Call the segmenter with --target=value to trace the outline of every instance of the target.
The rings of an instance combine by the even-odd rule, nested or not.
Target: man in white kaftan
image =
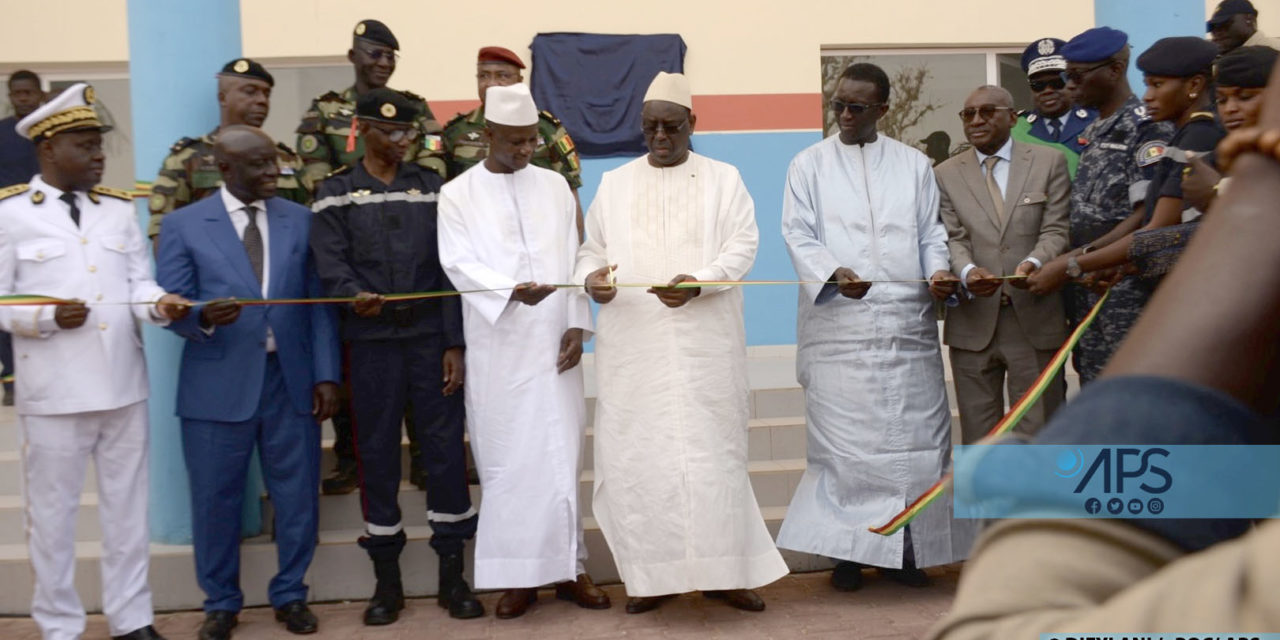
[[[586,294],[577,288],[559,291],[545,283],[569,282],[578,248],[576,200],[560,174],[528,164],[537,140],[537,111],[525,85],[491,88],[487,95],[490,154],[486,161],[445,185],[441,190],[439,244],[441,263],[457,290],[489,290],[463,295],[464,330],[467,337],[465,397],[472,446],[483,489],[475,556],[475,584],[480,589],[507,588],[496,614],[506,619],[521,615],[536,598],[535,587],[557,582],[557,596],[590,608],[608,608],[608,596],[591,584],[582,564],[586,557],[578,499],[580,457],[585,421],[582,369],[578,366],[584,332],[590,332],[591,318]]]
[[[609,544],[629,596],[628,613],[639,613],[657,607],[661,596],[699,590],[746,610],[760,611],[765,605],[751,589],[776,580],[788,571],[767,530],[750,485],[747,467],[748,392],[741,290],[735,287],[676,288],[677,281],[723,281],[744,279],[754,260],[758,239],[753,202],[735,168],[688,151],[693,122],[685,77],[662,73],[654,82],[644,100],[643,127],[650,153],[604,175],[586,221],[587,238],[579,254],[575,282],[586,282],[593,297],[604,304],[599,311],[596,350],[598,396],[596,408],[593,512]],[[655,288],[609,286],[611,274],[618,284],[665,283]]]
[[[842,131],[801,152],[790,165],[784,197],[782,230],[799,279],[827,283],[802,286],[799,294],[797,376],[807,395],[808,463],[778,537],[778,547],[842,559],[831,579],[837,588],[851,591],[861,586],[860,564],[882,567],[890,577],[915,587],[929,582],[919,568],[960,560],[968,544],[953,543],[950,499],[940,499],[918,516],[903,533],[885,537],[867,530],[885,523],[940,478],[950,456],[950,421],[934,308],[929,294],[942,298],[954,292],[956,279],[948,270],[947,234],[939,216],[939,195],[928,158],[917,150],[876,133],[875,126],[888,101],[888,77],[875,65],[857,64],[842,75],[833,103]],[[870,283],[866,281],[921,279],[921,283]]]

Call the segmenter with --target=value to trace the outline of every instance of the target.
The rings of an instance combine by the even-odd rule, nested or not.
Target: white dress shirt
[[[249,223],[248,210],[252,209],[261,235],[263,246],[263,268],[261,288],[261,294],[264,299],[268,297],[271,258],[270,254],[269,227],[264,202],[260,200],[246,204],[231,194],[225,185],[219,187],[219,194],[226,209],[238,237],[243,243],[244,233]],[[266,351],[270,353],[277,351],[273,332],[268,325],[266,341]],[[212,335],[216,326],[203,329],[208,335]]]
[[[975,147],[974,151],[977,157],[981,173],[985,180],[987,169],[985,163],[986,159],[992,155],[999,158],[992,169],[993,175],[1002,195],[1007,198],[1007,191],[1009,171],[1010,167],[1013,141],[1011,136],[995,154],[985,154]],[[967,285],[967,275],[977,265],[970,263],[963,268],[960,275],[961,281]],[[1036,258],[1028,256],[1023,262],[1030,262],[1038,269],[1042,266],[1041,262]],[[1010,216],[1012,211],[1008,212]]]

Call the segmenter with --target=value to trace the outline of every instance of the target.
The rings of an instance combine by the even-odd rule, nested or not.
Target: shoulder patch
[[[95,193],[123,200],[131,203],[133,199],[132,193],[126,190],[98,185],[91,189],[91,193]]]
[[[22,183],[6,187],[0,190],[0,201],[25,192],[30,189],[30,185],[26,183]]]
[[[1167,144],[1163,141],[1157,140],[1152,140],[1147,142],[1140,147],[1135,155],[1135,160],[1139,167],[1146,167],[1160,161],[1164,155]]]
[[[1147,119],[1147,112],[1144,106],[1138,106],[1133,111],[1134,115],[1141,119]]]
[[[180,151],[195,144],[198,140],[197,138],[183,137],[171,146],[171,152],[175,153]]]
[[[544,110],[540,112],[541,116],[551,122],[557,126],[561,126],[561,122],[549,111]]]

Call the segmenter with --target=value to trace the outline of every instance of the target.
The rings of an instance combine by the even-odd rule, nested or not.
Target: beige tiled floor
[[[587,640],[598,638],[850,638],[885,640],[915,640],[946,611],[955,593],[960,568],[956,565],[928,570],[936,582],[930,589],[908,589],[867,571],[865,588],[855,593],[837,593],[829,587],[829,572],[792,575],[760,590],[769,608],[763,613],[746,613],[690,593],[644,615],[627,615],[622,608],[626,598],[620,585],[606,587],[615,604],[609,611],[590,611],[554,599],[553,592],[542,590],[539,601],[523,618],[499,621],[491,615],[499,594],[482,594],[487,610],[486,618],[465,621],[451,620],[432,598],[411,600],[398,623],[385,627],[365,627],[359,622],[364,603],[332,603],[313,606],[322,626],[313,639],[388,640],[431,638],[458,640],[502,638]],[[270,609],[257,608],[244,611],[233,637],[237,640],[253,640],[293,638],[274,620]],[[155,626],[170,640],[193,639],[203,616],[199,611],[158,615]],[[39,634],[30,618],[0,618],[0,637],[10,640],[38,640]],[[84,640],[101,640],[108,637],[104,618],[92,616]]]

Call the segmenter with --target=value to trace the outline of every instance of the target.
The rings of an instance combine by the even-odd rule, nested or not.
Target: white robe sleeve
[[[572,283],[584,283],[587,276],[594,271],[609,264],[607,254],[603,220],[611,190],[609,177],[606,175],[602,180],[586,216],[585,223],[585,237],[577,253],[576,265],[573,271]]]
[[[918,221],[917,225],[921,266],[924,278],[930,278],[935,272],[950,270],[950,256],[947,246],[948,234],[940,216],[940,194],[932,168],[922,161],[919,177]]]
[[[567,327],[583,329],[584,333],[583,338],[584,342],[592,338],[593,327],[588,296],[583,287],[575,287],[565,290],[559,294],[569,296],[566,302],[567,322]],[[567,227],[565,248],[579,248],[579,238],[575,219],[577,215],[577,202],[573,193],[569,192],[566,204],[562,208],[570,221]],[[566,251],[568,263],[566,273],[573,274],[576,260],[576,251]],[[576,278],[570,282],[577,282]]]
[[[753,265],[758,246],[758,228],[755,220],[754,203],[738,172],[734,171],[721,184],[731,195],[726,206],[722,206],[721,210],[709,213],[716,216],[716,239],[720,242],[718,254],[711,264],[694,271],[691,275],[699,281],[735,281],[744,279]],[[729,289],[729,287],[704,287],[699,297]]]
[[[815,282],[827,282],[836,269],[842,266],[822,242],[820,229],[821,224],[814,200],[815,191],[811,182],[815,177],[808,167],[802,166],[802,158],[798,158],[791,163],[785,184],[782,218],[782,232],[797,275],[800,280]],[[834,296],[837,290],[834,284],[821,285],[809,284],[801,286],[807,297],[817,303],[824,302]]]
[[[514,304],[510,299],[511,291],[517,283],[514,279],[498,272],[481,262],[476,253],[460,204],[455,201],[450,190],[441,190],[438,211],[438,248],[441,264],[453,285],[458,291],[473,290],[485,290],[480,292],[464,294],[464,303],[472,306],[491,324],[495,324],[509,304]]]

